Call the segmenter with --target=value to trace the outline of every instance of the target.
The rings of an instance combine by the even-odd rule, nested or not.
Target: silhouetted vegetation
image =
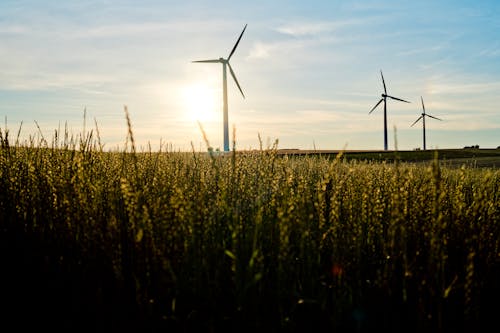
[[[488,325],[496,325],[500,295],[500,170],[469,166],[446,168],[438,158],[427,164],[407,163],[397,158],[390,162],[312,155],[305,156],[279,155],[275,146],[248,153],[212,154],[193,152],[137,152],[130,129],[124,151],[103,152],[96,131],[76,137],[58,132],[50,143],[43,138],[12,144],[6,132],[1,133],[0,164],[0,193],[1,295],[3,324],[22,330],[32,325],[39,329],[74,331],[137,332],[244,332],[334,332],[444,332],[487,331]]]

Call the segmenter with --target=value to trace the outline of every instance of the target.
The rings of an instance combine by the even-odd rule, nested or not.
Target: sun
[[[216,91],[208,86],[201,83],[197,83],[193,84],[187,85],[183,88],[182,94],[183,96],[183,100],[187,113],[186,115],[188,119],[196,121],[211,121],[215,120],[216,114],[216,96],[215,98]]]

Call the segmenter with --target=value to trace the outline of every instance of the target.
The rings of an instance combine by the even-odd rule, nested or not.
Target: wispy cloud
[[[500,57],[500,47],[499,42],[496,42],[495,44],[483,49],[479,53],[480,56],[495,58]]]
[[[286,25],[277,28],[276,30],[282,34],[289,35],[295,37],[300,37],[307,36],[316,35],[327,32],[332,32],[335,28],[335,24],[332,22],[311,22],[307,23],[298,23]]]
[[[397,56],[402,56],[415,55],[427,53],[431,52],[435,52],[443,50],[444,46],[441,44],[440,44],[432,46],[415,48],[402,51],[398,52]]]
[[[171,30],[174,28],[179,29],[178,25],[166,23],[149,22],[149,23],[133,23],[106,25],[88,28],[80,28],[70,34],[72,38],[105,38],[125,36],[130,36],[148,34]]]
[[[289,36],[297,37],[316,36],[332,32],[341,28],[354,25],[364,24],[368,23],[365,21],[357,19],[352,19],[350,20],[341,20],[339,21],[335,20],[329,21],[299,22],[295,22],[282,25],[276,28],[276,31]]]
[[[273,50],[277,48],[278,46],[277,44],[273,44],[261,42],[262,41],[257,41],[252,45],[248,55],[247,59],[253,60],[251,59],[264,59],[269,58]]]
[[[0,35],[15,35],[31,33],[32,29],[28,26],[19,24],[13,24],[1,25],[0,23]]]
[[[459,95],[466,94],[476,94],[496,92],[500,91],[500,82],[491,82],[469,83],[449,83],[444,82],[440,83],[434,83],[430,85],[430,89],[431,93],[436,94],[455,94]]]
[[[282,64],[286,63],[288,58],[298,50],[303,49],[308,46],[312,46],[310,42],[299,40],[281,40],[279,41],[265,42],[261,41],[257,41],[253,43],[248,54],[247,59],[250,60],[265,59],[273,57],[279,58],[279,62]]]

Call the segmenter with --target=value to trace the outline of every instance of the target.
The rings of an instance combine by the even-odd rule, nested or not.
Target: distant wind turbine
[[[405,100],[388,95],[387,96],[387,91],[383,75],[381,70],[381,75],[384,88],[384,93],[381,94],[382,97],[377,104],[373,107],[369,113],[369,114],[373,112],[377,107],[380,103],[384,102],[384,150],[388,150],[387,129],[387,100],[386,102],[387,97],[388,97],[394,100],[401,101],[406,103],[410,103],[411,102]]]
[[[246,23],[245,26],[228,57],[225,59],[221,57],[217,59],[194,61],[192,62],[199,63],[221,63],[223,66],[223,125],[224,151],[229,151],[229,143],[228,120],[228,104],[227,87],[227,83],[226,64],[229,68],[230,72],[235,82],[243,97],[245,97],[236,77],[232,68],[229,62],[230,59],[234,53],[246,29],[247,25]]]
[[[428,117],[442,121],[443,120],[426,113],[424,104],[422,96],[421,97],[423,112],[421,115],[411,126],[412,128],[421,118],[423,122],[423,150],[426,150],[426,138],[425,123],[425,119],[426,115]]]

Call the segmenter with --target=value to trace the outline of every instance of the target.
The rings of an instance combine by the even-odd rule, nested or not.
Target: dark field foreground
[[[82,139],[78,149],[68,141],[29,147],[11,146],[3,136],[0,154],[0,287],[1,301],[0,324],[16,332],[28,329],[73,332],[374,332],[491,332],[490,327],[497,328],[500,315],[500,171],[496,168],[478,168],[471,164],[451,167],[436,159],[424,164],[350,159],[346,157],[280,155],[276,149],[212,157],[206,154],[165,152],[161,153],[102,152],[98,144]]]

